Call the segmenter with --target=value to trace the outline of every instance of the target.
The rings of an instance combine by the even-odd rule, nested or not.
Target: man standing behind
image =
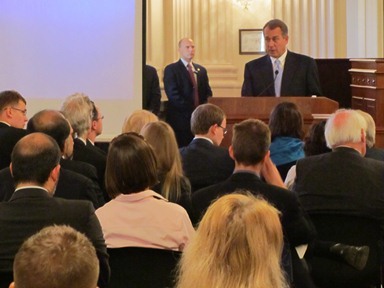
[[[179,41],[179,48],[180,60],[167,66],[164,71],[164,86],[168,101],[166,120],[174,130],[179,147],[187,146],[193,138],[190,128],[190,118],[194,109],[199,105],[207,102],[208,97],[212,96],[212,94],[206,69],[202,66],[192,62],[195,52],[195,46],[192,39],[184,38]]]
[[[160,88],[159,79],[156,68],[149,65],[145,65],[144,70],[144,76],[143,80],[144,84],[143,89],[143,108],[151,112],[156,115],[159,115],[161,103],[161,92]]]
[[[26,100],[17,92],[8,90],[0,93],[0,169],[8,167],[11,161],[11,156],[12,150],[15,145],[21,138],[27,134],[25,129],[23,129],[28,119],[26,115],[27,112],[26,107]]]
[[[315,60],[307,56],[291,52],[287,50],[287,46],[289,38],[287,25],[282,21],[278,19],[273,19],[266,23],[263,28],[263,33],[267,55],[249,62],[245,65],[244,78],[241,94],[243,96],[273,96],[277,97],[284,96],[301,96],[322,95],[317,66]]]

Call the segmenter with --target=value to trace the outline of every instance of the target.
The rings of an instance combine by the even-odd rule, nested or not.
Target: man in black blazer
[[[17,142],[19,140],[27,134],[24,127],[28,119],[26,115],[27,112],[26,107],[26,101],[21,95],[21,94],[15,91],[8,90],[0,93],[0,169],[8,167],[11,161],[11,156],[12,150],[14,146]]]
[[[224,111],[216,105],[210,104],[202,104],[196,108],[191,117],[191,129],[195,137],[187,146],[180,148],[181,155],[184,174],[190,181],[192,188],[192,192],[197,190],[225,180],[232,174],[234,167],[234,162],[229,155],[228,149],[219,146],[223,139],[226,132],[226,119]]]
[[[208,98],[212,96],[212,92],[209,83],[207,71],[203,66],[192,62],[195,52],[195,46],[192,39],[184,38],[179,41],[179,48],[180,60],[165,67],[164,74],[164,87],[168,100],[166,117],[166,121],[171,125],[175,132],[179,147],[187,146],[193,138],[190,127],[190,118],[193,111],[199,104],[206,103]]]
[[[192,203],[196,219],[200,219],[203,215],[211,202],[223,195],[235,192],[237,190],[246,190],[255,195],[259,195],[276,207],[282,213],[281,218],[284,236],[288,242],[285,249],[287,255],[292,254],[293,277],[295,282],[295,287],[314,287],[308,273],[303,267],[294,247],[309,243],[314,239],[315,233],[312,225],[304,215],[297,196],[292,192],[284,188],[284,184],[276,167],[272,162],[269,156],[270,136],[270,131],[267,125],[260,120],[248,119],[234,126],[233,133],[232,144],[229,149],[229,153],[235,161],[235,169],[233,174],[226,180],[220,183],[202,189],[195,192],[192,196]],[[289,269],[289,262],[285,258],[286,269]],[[267,183],[260,178],[263,176]]]
[[[284,22],[278,19],[273,19],[265,24],[263,30],[267,55],[249,62],[245,65],[244,76],[244,80],[241,93],[242,96],[301,96],[322,95],[317,66],[315,60],[310,57],[292,52],[287,50],[288,38],[288,27]],[[274,61],[279,60],[279,65]]]
[[[47,226],[55,224],[60,225],[68,225],[85,234],[91,241],[95,247],[99,261],[100,269],[98,287],[108,287],[110,272],[106,247],[99,221],[94,213],[94,209],[89,201],[71,200],[52,198],[60,173],[59,161],[61,156],[60,150],[55,140],[49,136],[42,133],[33,133],[24,137],[16,144],[12,154],[11,170],[16,185],[16,189],[9,202],[0,202],[0,226],[2,230],[0,234],[0,272],[12,271],[13,259],[18,249],[25,239]]]
[[[143,92],[143,108],[155,114],[155,115],[159,115],[161,103],[161,93],[159,79],[156,68],[149,65],[144,65]]]

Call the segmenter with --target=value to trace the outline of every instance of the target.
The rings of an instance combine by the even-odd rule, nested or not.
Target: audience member
[[[70,155],[73,150],[73,140],[70,131],[70,126],[68,122],[60,112],[53,110],[42,110],[34,115],[29,121],[27,125],[27,133],[41,132],[50,136],[58,143],[62,156],[60,160],[60,167],[61,165],[60,175],[54,196],[67,199],[77,199],[88,200],[92,202],[95,208],[102,206],[105,202],[100,188],[98,185],[96,171],[92,165],[79,161],[64,159],[64,155]],[[0,171],[0,201],[8,201],[12,196],[15,186],[9,167]]]
[[[99,267],[95,249],[87,237],[68,226],[50,226],[43,229],[26,240],[22,245],[16,255],[13,266],[14,281],[9,288],[39,288],[43,287],[58,288],[96,288],[99,271]]]
[[[184,207],[191,216],[191,186],[189,180],[183,174],[181,159],[174,133],[170,125],[162,121],[149,123],[144,126],[141,133],[154,150],[157,161],[157,167],[159,183],[152,187],[154,191],[160,194],[165,198]]]
[[[140,133],[141,129],[148,123],[156,122],[159,121],[158,117],[154,114],[153,113],[146,110],[136,110],[130,115],[125,119],[122,129],[122,133],[127,133],[131,132]]]
[[[314,239],[314,232],[312,224],[306,219],[295,194],[283,188],[284,184],[276,168],[270,158],[269,148],[271,139],[270,131],[267,125],[259,120],[249,119],[234,125],[232,143],[229,149],[229,153],[235,161],[235,169],[233,174],[225,181],[197,191],[192,195],[192,204],[197,218],[201,218],[205,211],[212,201],[218,197],[231,193],[237,189],[243,189],[248,190],[255,195],[261,195],[268,201],[281,211],[282,215],[281,219],[284,233],[287,243],[283,260],[287,272],[289,273],[290,265],[288,256],[291,252],[293,265],[293,275],[296,287],[312,287],[308,272],[304,270],[302,261],[298,257],[295,247],[300,245],[307,244]],[[260,180],[263,175],[267,183]],[[288,249],[289,245],[292,249]]]
[[[187,146],[193,138],[190,128],[190,120],[193,110],[199,105],[207,102],[208,97],[212,97],[212,93],[206,68],[198,64],[192,62],[195,52],[195,45],[192,39],[184,38],[178,42],[180,60],[165,67],[164,74],[164,88],[168,99],[166,120],[174,130],[179,147]]]
[[[179,267],[179,278],[176,287],[180,288],[191,287],[218,287],[222,288],[245,287],[263,288],[268,287],[289,287],[280,266],[280,262],[283,245],[283,235],[279,217],[279,211],[264,200],[240,194],[230,194],[220,198],[210,206],[199,225],[195,236],[189,245],[183,253]]]
[[[0,92],[0,169],[8,167],[11,161],[11,156],[12,150],[18,140],[19,140],[26,135],[26,131],[23,129],[28,119],[26,115],[27,114],[26,105],[26,101],[21,95],[21,94],[15,91],[11,91],[7,90],[7,91]]]
[[[325,137],[324,132],[326,120],[323,120],[312,125],[308,134],[304,140],[304,151],[305,157],[326,153],[332,151],[326,145]],[[296,174],[296,165],[293,165],[288,172],[284,182],[287,188],[291,190]]]
[[[355,110],[362,116],[363,116],[367,123],[366,138],[366,152],[365,157],[374,159],[384,161],[384,150],[379,148],[375,147],[376,126],[373,118],[370,114],[360,110]]]
[[[275,106],[271,113],[269,121],[269,127],[271,131],[271,136],[272,142],[270,148],[270,156],[273,162],[277,167],[282,179],[285,179],[288,170],[295,164],[297,160],[304,157],[303,142],[302,140],[304,135],[303,126],[303,121],[302,116],[295,103],[287,102],[282,102]]]
[[[144,65],[143,92],[143,108],[151,112],[156,115],[159,115],[161,103],[161,93],[158,74],[155,67],[148,65]]]
[[[195,137],[189,145],[180,149],[184,173],[190,181],[192,186],[192,191],[194,191],[222,181],[226,179],[232,174],[234,167],[234,161],[229,157],[228,149],[219,146],[221,143],[226,133],[226,119],[224,111],[217,106],[212,104],[202,104],[192,113],[191,122],[191,129]]]
[[[251,61],[245,65],[244,76],[244,80],[241,93],[242,96],[301,96],[322,95],[317,66],[315,60],[307,56],[291,52],[287,48],[289,38],[287,25],[282,21],[278,19],[272,19],[265,24],[263,28],[263,33],[265,44],[265,48],[267,55]]]
[[[296,176],[293,188],[297,193],[304,208],[307,212],[356,215],[376,219],[384,224],[384,194],[382,188],[384,184],[384,163],[373,159],[364,158],[366,147],[366,137],[367,123],[359,113],[353,110],[339,109],[327,121],[325,128],[325,138],[328,146],[333,152],[308,157],[298,160],[296,167]],[[344,245],[337,245],[335,250],[340,250],[340,253],[345,254]],[[349,277],[344,274],[340,277]],[[328,269],[324,267],[319,269]]]
[[[84,94],[78,93],[67,97],[62,106],[61,111],[70,123],[74,131],[75,136],[74,139],[74,146],[73,159],[91,164],[96,168],[99,180],[99,184],[104,193],[104,199],[108,202],[109,198],[105,191],[104,177],[106,162],[106,156],[94,150],[94,148],[91,144],[87,143],[88,136],[91,128],[93,113],[93,108],[91,100]]]
[[[195,232],[185,209],[174,203],[169,202],[161,195],[149,189],[157,183],[157,166],[155,154],[149,144],[137,133],[120,134],[110,143],[106,171],[106,184],[107,190],[112,200],[97,210],[96,214],[100,221],[106,242],[108,248],[132,247],[140,247],[164,249],[181,251]]]
[[[87,142],[87,146],[94,149],[97,152],[101,153],[102,155],[106,155],[106,152],[100,148],[95,145],[96,137],[102,134],[103,128],[103,122],[104,116],[102,115],[99,107],[95,105],[96,104],[92,101],[91,100],[92,110],[92,115],[91,128],[88,134]]]
[[[0,238],[0,271],[12,271],[14,257],[24,240],[46,226],[55,224],[60,225],[68,225],[85,234],[91,241],[95,247],[99,261],[100,269],[98,287],[107,287],[109,279],[109,268],[107,252],[100,224],[95,214],[92,204],[88,201],[53,198],[60,172],[60,166],[59,162],[61,157],[60,149],[54,139],[42,133],[32,133],[22,138],[15,146],[12,153],[10,168],[16,185],[16,189],[9,202],[0,202],[0,225],[1,229]]]

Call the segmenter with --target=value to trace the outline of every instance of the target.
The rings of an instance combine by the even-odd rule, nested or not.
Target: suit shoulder
[[[258,65],[262,63],[264,64],[265,63],[269,60],[269,56],[267,55],[265,55],[261,57],[250,61],[246,63],[246,66],[251,66]]]

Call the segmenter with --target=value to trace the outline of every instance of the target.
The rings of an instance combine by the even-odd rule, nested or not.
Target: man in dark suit
[[[192,39],[184,38],[179,41],[179,48],[180,60],[167,66],[164,71],[164,86],[168,101],[167,107],[166,120],[174,130],[178,143],[179,147],[187,146],[193,138],[190,127],[190,118],[193,111],[199,104],[206,103],[208,98],[212,96],[212,94],[206,69],[202,66],[192,62],[195,52],[195,46]]]
[[[42,133],[32,133],[21,139],[15,146],[12,155],[11,171],[16,185],[16,189],[9,202],[0,202],[0,224],[2,231],[0,235],[0,272],[11,272],[14,256],[25,239],[47,226],[55,224],[60,225],[68,225],[85,234],[91,241],[95,247],[99,261],[100,269],[98,287],[107,287],[110,273],[105,243],[99,221],[95,215],[93,205],[88,201],[59,199],[52,197],[60,174],[60,150],[55,140],[49,136]]]
[[[91,125],[86,143],[87,147],[88,146],[97,152],[105,156],[106,156],[106,152],[97,146],[95,145],[96,139],[96,137],[102,134],[103,130],[103,121],[104,117],[101,112],[100,107],[96,106],[96,104],[92,101],[91,100],[92,110],[92,118]]]
[[[159,115],[161,103],[161,93],[158,74],[157,73],[156,68],[149,65],[145,65],[144,69],[143,88],[143,108],[155,114],[155,115]]]
[[[27,112],[26,107],[26,101],[19,92],[7,90],[0,93],[0,169],[8,167],[11,161],[11,156],[12,150],[17,141],[26,135],[26,130],[25,132],[24,127],[28,119],[26,115]]]
[[[88,135],[90,131],[91,127],[93,112],[93,107],[92,102],[86,94],[79,93],[67,97],[62,106],[61,111],[70,123],[76,135],[74,142],[74,146],[73,159],[91,164],[96,168],[99,180],[99,184],[103,192],[105,200],[109,200],[109,198],[105,191],[104,177],[106,164],[106,155],[95,150],[91,144],[87,144]]]
[[[202,104],[196,108],[191,117],[191,129],[195,137],[188,146],[180,148],[183,168],[185,175],[190,181],[193,191],[212,185],[225,180],[232,174],[234,167],[234,162],[229,155],[228,149],[219,146],[223,139],[226,132],[226,119],[224,111],[217,106],[212,104]]]
[[[367,125],[363,117],[356,111],[340,109],[328,119],[325,129],[325,136],[327,144],[333,151],[328,153],[304,158],[298,161],[296,167],[296,176],[293,188],[298,194],[304,209],[310,212],[337,212],[372,217],[381,221],[384,228],[384,162],[364,157],[366,150],[366,138],[365,133]]]
[[[229,149],[229,153],[235,161],[235,169],[233,175],[223,182],[202,189],[195,192],[192,196],[192,203],[197,219],[201,218],[212,201],[221,196],[227,194],[232,193],[236,190],[249,190],[252,194],[262,196],[279,210],[282,214],[281,221],[285,238],[289,243],[286,248],[292,255],[294,278],[296,287],[313,287],[307,271],[304,270],[294,247],[307,244],[313,239],[315,233],[311,224],[305,217],[299,203],[298,198],[294,193],[288,190],[284,189],[284,184],[276,167],[272,162],[270,158],[269,148],[271,140],[270,131],[267,125],[260,120],[248,119],[234,126],[233,133],[232,144]],[[266,184],[261,178],[262,175],[266,179]],[[287,249],[290,245],[291,249]],[[284,261],[286,265],[288,261]]]
[[[287,50],[288,38],[288,27],[284,22],[278,19],[273,19],[266,23],[263,28],[263,33],[267,55],[249,62],[245,65],[244,78],[241,94],[243,96],[301,96],[322,95],[317,66],[315,60],[307,56],[291,52]]]

